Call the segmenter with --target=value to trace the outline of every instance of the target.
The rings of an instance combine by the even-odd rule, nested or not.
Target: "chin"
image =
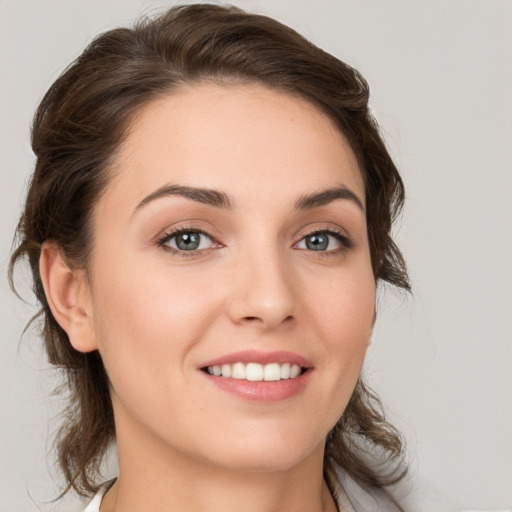
[[[290,470],[312,455],[313,452],[320,453],[323,458],[324,437],[307,435],[289,429],[284,433],[275,431],[271,433],[266,430],[259,433],[255,432],[245,432],[245,435],[239,435],[235,438],[226,436],[214,444],[214,448],[209,450],[209,459],[218,466],[240,472],[277,472]]]

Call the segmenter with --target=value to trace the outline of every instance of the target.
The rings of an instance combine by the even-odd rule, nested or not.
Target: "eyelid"
[[[173,231],[166,233],[156,242],[160,245],[164,245],[170,240],[182,234],[187,233],[196,233],[205,236],[211,240],[214,238],[207,233],[201,230],[195,229],[178,229]]]
[[[294,247],[300,242],[304,240],[306,237],[318,234],[325,234],[333,236],[338,239],[338,240],[342,246],[340,249],[334,250],[318,251],[318,254],[324,253],[325,254],[342,252],[350,249],[355,245],[354,241],[345,230],[337,226],[330,224],[318,225],[318,224],[305,230],[301,230],[297,242],[294,243]]]
[[[204,229],[192,224],[181,224],[167,229],[159,234],[155,239],[155,243],[158,247],[167,252],[176,255],[184,257],[197,255],[206,253],[212,249],[223,247],[223,246],[217,239],[217,238]],[[207,237],[211,240],[213,246],[203,249],[199,249],[186,251],[177,249],[166,245],[167,242],[173,238],[183,233],[191,233],[189,232],[198,233]]]
[[[212,230],[201,227],[193,221],[188,222],[177,224],[162,231],[155,237],[154,244],[166,252],[173,253],[179,256],[192,256],[205,253],[215,249],[225,247],[219,240],[217,236],[211,234]],[[323,251],[318,251],[318,255],[325,254],[330,254],[342,252],[350,250],[354,245],[354,241],[344,229],[331,223],[314,223],[316,224],[306,226],[299,230],[295,238],[296,242],[292,246],[297,249],[296,245],[307,237],[316,234],[325,234],[336,237],[342,247]],[[189,232],[193,232],[201,234],[209,238],[212,243],[211,247],[187,251],[173,248],[165,245],[168,241],[179,234]],[[301,248],[300,250],[311,252],[313,251]]]

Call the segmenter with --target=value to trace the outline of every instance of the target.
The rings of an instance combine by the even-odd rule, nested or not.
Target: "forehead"
[[[336,185],[350,186],[364,202],[364,184],[357,160],[346,139],[329,117],[307,101],[260,85],[230,85],[201,84],[190,86],[153,101],[141,109],[132,121],[114,167],[116,176],[108,188],[107,195],[120,195],[136,204],[140,198],[166,183],[175,183],[222,190],[250,199],[258,191],[267,196],[277,189],[297,195],[316,189]]]

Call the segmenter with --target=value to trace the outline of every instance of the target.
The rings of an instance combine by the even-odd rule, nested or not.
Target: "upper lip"
[[[253,362],[258,363],[263,365],[273,363],[277,363],[282,364],[286,363],[295,364],[304,368],[313,368],[313,363],[306,358],[293,352],[280,350],[278,351],[269,351],[245,350],[224,355],[206,362],[200,366],[201,368],[226,364],[244,363],[245,364]]]

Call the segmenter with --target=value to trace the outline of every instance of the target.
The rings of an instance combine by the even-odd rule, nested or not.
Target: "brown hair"
[[[305,99],[326,113],[346,136],[359,160],[366,186],[367,224],[373,271],[376,281],[385,281],[408,291],[409,287],[404,261],[390,234],[392,223],[400,211],[404,198],[403,185],[368,108],[369,89],[364,79],[356,70],[315,46],[291,29],[268,17],[246,13],[238,8],[204,5],[176,6],[157,18],[140,20],[133,29],[118,28],[98,36],[51,87],[42,100],[33,122],[32,145],[37,161],[17,233],[19,243],[12,255],[9,274],[12,286],[13,267],[19,259],[27,256],[33,275],[34,291],[41,305],[42,333],[50,363],[63,369],[69,393],[69,405],[57,438],[59,463],[68,485],[80,493],[94,491],[101,461],[115,434],[108,379],[99,352],[81,353],[73,349],[66,334],[53,317],[45,297],[38,266],[42,243],[51,240],[59,246],[71,266],[85,269],[93,240],[90,225],[91,212],[110,177],[109,170],[133,116],[143,105],[184,85],[204,81],[224,83],[258,83]],[[400,478],[395,471],[379,470],[365,455],[373,451],[386,454],[385,459],[397,468],[403,453],[402,441],[397,431],[386,421],[379,400],[360,380],[343,415],[327,439],[324,468],[329,484],[333,468],[340,468],[365,487],[380,489]]]

